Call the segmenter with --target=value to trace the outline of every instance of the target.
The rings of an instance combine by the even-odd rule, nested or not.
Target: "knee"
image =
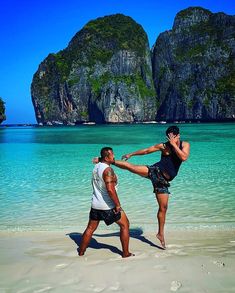
[[[164,204],[159,206],[159,211],[165,213],[167,212],[168,206],[167,204]]]
[[[120,228],[121,230],[125,230],[128,229],[129,231],[129,226],[130,226],[128,218],[125,222],[120,224]]]

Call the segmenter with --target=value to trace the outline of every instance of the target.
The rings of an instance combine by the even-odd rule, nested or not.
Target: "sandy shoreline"
[[[167,232],[167,250],[162,250],[157,247],[158,243],[153,233],[144,234],[137,229],[131,231],[130,247],[135,256],[128,259],[122,259],[120,255],[120,245],[118,233],[100,232],[96,233],[84,257],[77,257],[77,248],[81,238],[81,232],[0,232],[0,269],[1,273],[0,284],[0,292],[139,292],[214,292],[235,292],[235,231],[217,232],[219,231],[173,232]]]

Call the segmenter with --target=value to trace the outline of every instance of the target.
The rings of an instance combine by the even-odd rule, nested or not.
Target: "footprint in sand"
[[[116,282],[115,285],[114,285],[108,288],[111,289],[109,290],[116,291],[120,289],[120,283],[118,282]]]
[[[185,247],[182,245],[172,244],[168,244],[170,245],[167,245],[168,250],[170,248],[180,248],[178,249],[183,248]]]
[[[167,270],[165,266],[159,265],[155,265],[153,268],[157,270],[159,271],[157,272],[167,273]]]
[[[207,269],[205,265],[203,264],[202,263],[201,268],[208,274],[212,274],[208,271],[207,270]]]
[[[103,291],[105,288],[106,287],[94,287],[96,286],[92,284],[89,286],[92,291],[94,292],[98,292],[98,293]]]
[[[48,287],[50,286],[47,287],[33,291],[36,293],[46,292],[52,289],[52,287]]]
[[[174,292],[175,292],[182,287],[182,284],[178,281],[173,281],[171,282],[171,286],[170,290]]]
[[[103,291],[105,288],[106,287],[97,287],[93,289],[94,292],[98,292],[98,293]]]
[[[105,287],[96,287],[98,288],[94,288],[93,292],[94,291],[95,292],[99,292],[97,293],[104,291]]]
[[[187,253],[179,249],[169,249],[168,252],[168,254],[175,255],[183,256],[187,255]]]
[[[62,263],[60,264],[58,264],[54,267],[57,269],[62,269],[67,267],[68,265],[69,264]]]
[[[168,252],[160,252],[162,253],[158,253],[153,256],[157,258],[162,258],[169,257],[170,256]]]
[[[219,267],[225,267],[225,263],[224,263],[220,261],[213,261],[213,265],[214,264]]]

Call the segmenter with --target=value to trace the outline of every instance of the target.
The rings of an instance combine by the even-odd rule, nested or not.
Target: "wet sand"
[[[1,273],[0,284],[0,292],[123,292],[144,292],[148,293],[155,292],[227,292],[235,292],[235,231],[217,232],[219,231],[171,232],[166,233],[167,245],[167,250],[160,249],[158,241],[153,233],[146,234],[140,229],[131,229],[130,249],[136,256],[125,259],[121,258],[120,244],[118,233],[98,231],[94,236],[84,257],[78,257],[77,249],[81,239],[81,231],[57,232],[0,232],[0,269]]]

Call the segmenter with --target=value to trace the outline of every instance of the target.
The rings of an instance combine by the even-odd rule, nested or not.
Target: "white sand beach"
[[[127,259],[122,259],[120,255],[120,245],[118,233],[102,232],[97,231],[84,257],[77,257],[77,248],[81,238],[81,232],[0,232],[0,269],[1,273],[0,284],[0,292],[104,292],[198,292],[235,292],[235,235],[234,231],[217,232],[219,231],[167,232],[167,250],[160,250],[154,234],[145,234],[140,230],[131,229],[130,249],[136,255]]]

